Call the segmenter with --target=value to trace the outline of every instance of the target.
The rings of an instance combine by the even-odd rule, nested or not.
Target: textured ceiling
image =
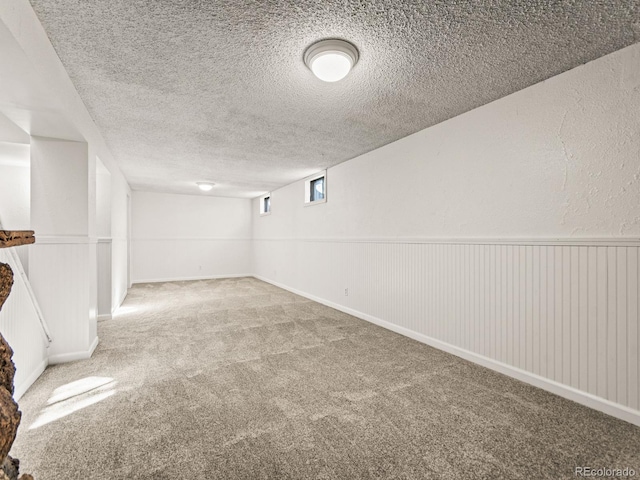
[[[210,180],[219,184],[210,194],[251,197],[286,184],[487,103],[640,40],[640,0],[514,1],[280,0],[257,0],[252,2],[196,0],[30,0],[60,58],[133,189],[194,193],[196,180]],[[360,61],[345,80],[332,84],[320,82],[302,63],[305,47],[323,38],[347,38],[359,48]]]

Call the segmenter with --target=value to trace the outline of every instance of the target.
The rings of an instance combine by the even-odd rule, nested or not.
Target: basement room
[[[640,0],[587,1],[231,0],[0,0],[0,480],[122,479],[519,479],[628,478],[640,476]]]

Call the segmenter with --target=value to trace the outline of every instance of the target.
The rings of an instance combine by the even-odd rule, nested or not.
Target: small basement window
[[[323,203],[327,201],[327,191],[326,170],[305,179],[305,206],[319,203]]]
[[[271,213],[270,194],[268,194],[260,198],[260,214],[263,215],[267,215]]]

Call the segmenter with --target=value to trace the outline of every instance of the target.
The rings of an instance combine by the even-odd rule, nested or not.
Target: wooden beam
[[[10,293],[13,283],[13,272],[9,265],[0,262],[0,311]]]
[[[16,231],[0,230],[0,248],[5,248],[23,245],[31,244],[35,243],[34,231]]]

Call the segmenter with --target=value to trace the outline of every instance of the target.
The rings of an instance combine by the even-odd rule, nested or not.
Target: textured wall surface
[[[217,181],[217,194],[253,197],[339,163],[514,92],[633,43],[640,39],[640,6],[637,1],[587,2],[528,1],[524,2],[323,1],[185,2],[70,0],[30,0],[58,54],[93,117],[105,137],[133,189],[193,192],[197,180]],[[303,53],[310,44],[327,37],[347,38],[360,49],[360,61],[347,79],[334,85],[317,80],[302,62]]]
[[[496,238],[640,236],[640,51],[640,45],[634,45],[585,65],[339,165],[328,170],[328,200],[326,204],[303,207],[303,182],[297,182],[271,193],[272,216],[254,218],[255,237],[338,237],[342,238],[401,237],[483,237]]]

